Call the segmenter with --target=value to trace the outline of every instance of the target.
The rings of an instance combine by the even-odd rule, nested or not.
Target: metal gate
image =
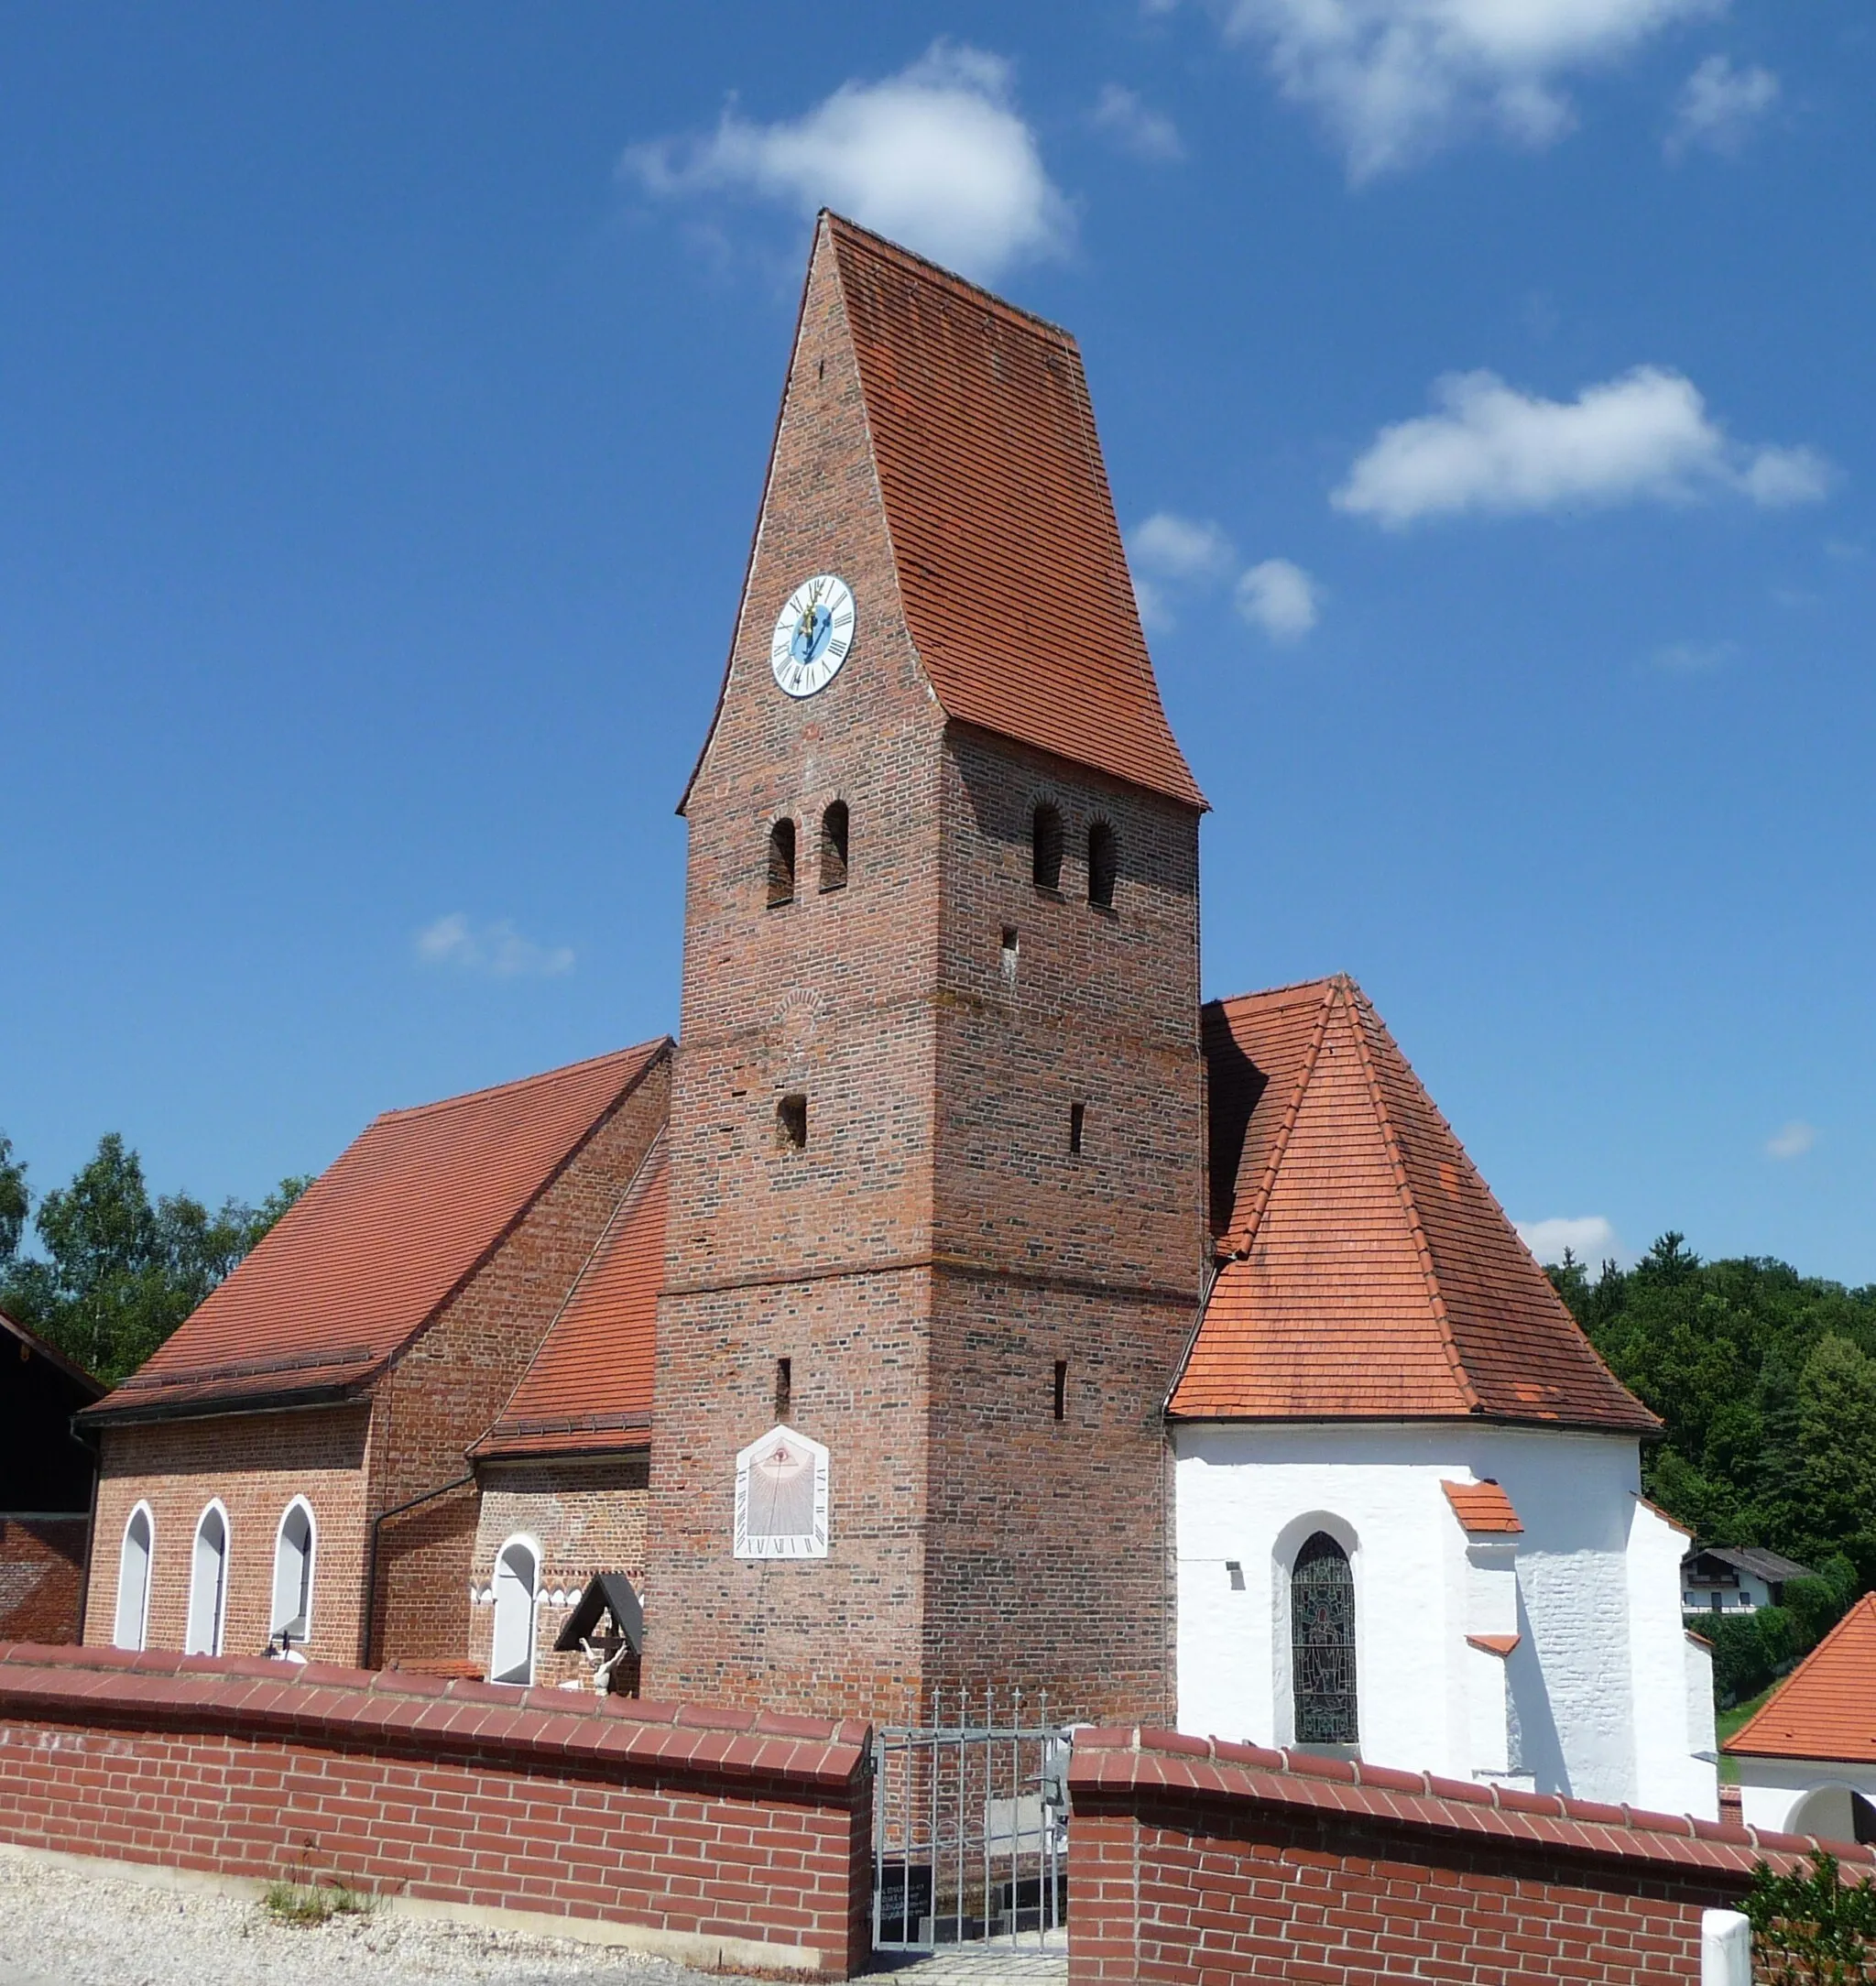
[[[875,1838],[874,1945],[882,1950],[929,1950],[942,1945],[994,1938],[1042,1947],[1065,1922],[1068,1730],[1050,1723],[1046,1694],[1029,1711],[1021,1693],[960,1692],[934,1691],[930,1726],[877,1729],[875,1741]],[[944,1721],[946,1707],[955,1707],[955,1722]]]

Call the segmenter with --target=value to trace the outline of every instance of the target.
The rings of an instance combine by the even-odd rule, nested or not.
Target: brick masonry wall
[[[1758,1860],[1786,1868],[1819,1843],[1736,1828],[1138,1729],[1082,1732],[1071,1768],[1071,1986],[1138,1980],[1196,1986],[1238,1980],[1309,1980],[1324,1986],[1435,1979],[1459,1986],[1499,1986],[1569,1980],[1586,1986],[1680,1986],[1699,1977],[1702,1910],[1736,1907]],[[1876,1865],[1872,1849],[1832,1843],[1852,1878]]]
[[[0,1516],[0,1637],[52,1643],[74,1642],[78,1640],[89,1522],[84,1516],[39,1518]]]
[[[0,1839],[17,1845],[254,1879],[341,1882],[369,1893],[642,1926],[648,1942],[698,1962],[750,1970],[809,1970],[837,1979],[864,1967],[869,1949],[870,1756],[864,1727],[587,1697],[267,1662],[59,1651],[0,1644]]]

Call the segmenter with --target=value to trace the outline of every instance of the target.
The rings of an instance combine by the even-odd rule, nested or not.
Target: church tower
[[[1068,335],[832,215],[820,220],[721,702],[682,805],[690,833],[682,1023],[671,1115],[668,1255],[660,1313],[647,1577],[646,1695],[907,1719],[957,1686],[1044,1688],[1065,1717],[1166,1717],[1172,1710],[1171,1489],[1162,1408],[1196,1316],[1205,1245],[1199,1030],[1197,824],[1205,803],[1167,725],[1139,624],[1076,345]]]

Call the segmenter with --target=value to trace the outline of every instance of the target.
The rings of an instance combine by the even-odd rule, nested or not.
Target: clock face
[[[784,604],[776,624],[771,647],[771,667],[777,684],[790,696],[805,699],[822,689],[837,672],[851,649],[856,630],[856,605],[850,590],[837,575],[821,574],[803,582]]]

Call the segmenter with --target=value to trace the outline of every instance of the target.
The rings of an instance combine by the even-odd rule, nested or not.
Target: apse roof
[[[660,1132],[594,1253],[505,1409],[472,1453],[485,1457],[610,1449],[648,1443],[651,1421],[657,1301],[662,1275],[668,1196],[667,1140]]]
[[[1723,1745],[1724,1751],[1733,1754],[1837,1761],[1876,1762],[1876,1594],[1863,1597],[1779,1687],[1764,1707]]]
[[[1186,1419],[1481,1418],[1652,1434],[1660,1424],[1609,1373],[1521,1240],[1363,993],[1348,977],[1334,977],[1212,1004],[1203,1017],[1211,1128],[1211,1206],[1220,1267],[1169,1409]]]
[[[613,1108],[670,1045],[661,1039],[514,1083],[379,1117],[320,1175],[249,1255],[136,1372],[86,1413],[88,1418],[125,1419],[346,1395],[367,1382],[428,1321],[498,1243]]]

